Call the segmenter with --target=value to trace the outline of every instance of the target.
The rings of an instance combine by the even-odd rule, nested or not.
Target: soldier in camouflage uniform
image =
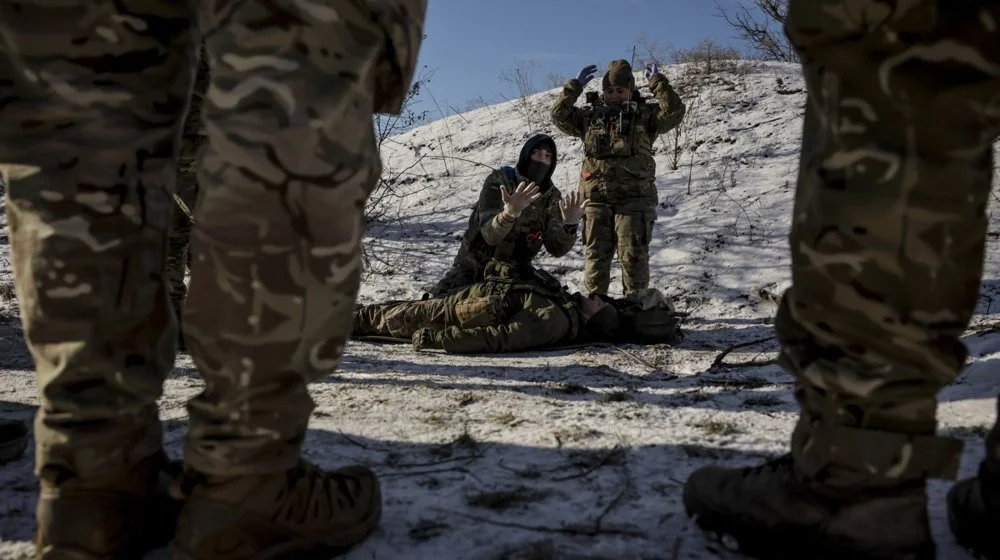
[[[172,0],[61,2],[0,0],[0,159],[12,172],[7,203],[15,284],[27,341],[36,364],[40,401],[35,427],[36,469],[41,488],[37,509],[36,553],[40,558],[135,559],[173,534],[175,558],[223,560],[330,556],[366,537],[381,517],[381,486],[372,471],[357,466],[326,472],[303,460],[300,450],[313,406],[307,384],[337,368],[351,328],[350,318],[359,285],[363,205],[381,171],[371,120],[375,111],[398,112],[418,57],[426,0],[183,2]],[[192,275],[184,312],[187,342],[206,389],[189,402],[190,429],[184,451],[185,471],[174,487],[184,506],[175,522],[157,494],[165,461],[157,401],[174,359],[176,328],[164,276],[178,146],[203,38],[212,73],[202,110],[208,140],[199,167],[200,198],[192,232]]]
[[[563,198],[551,180],[558,159],[554,140],[546,134],[536,134],[529,138],[522,148],[515,168],[498,169],[488,175],[481,190],[479,199],[470,216],[467,230],[451,267],[431,291],[434,296],[446,295],[483,279],[485,265],[492,258],[517,263],[527,275],[533,260],[544,247],[552,256],[561,257],[568,253],[576,241],[578,223],[582,215],[584,201],[579,192],[571,192]]]
[[[928,520],[926,480],[955,478],[962,450],[961,440],[936,435],[937,392],[960,373],[968,353],[960,338],[969,323],[979,294],[988,221],[986,211],[993,173],[993,145],[1000,131],[1000,1],[964,2],[864,0],[791,0],[784,30],[800,54],[808,92],[791,238],[793,286],[783,295],[776,322],[783,366],[796,377],[795,394],[801,408],[788,456],[747,469],[704,468],[692,473],[683,492],[687,510],[702,527],[750,555],[763,558],[931,559],[937,555]],[[958,542],[992,559],[1000,558],[1000,426],[995,425],[986,437],[986,455],[976,477],[954,484],[948,495],[948,519]]]
[[[584,286],[587,293],[606,294],[609,288],[611,263],[616,250],[622,269],[624,294],[649,286],[649,251],[658,198],[655,182],[655,164],[652,145],[658,136],[676,127],[682,120],[687,109],[664,75],[652,69],[647,81],[657,103],[649,103],[636,88],[632,68],[626,60],[611,61],[602,80],[603,100],[591,100],[591,106],[576,107],[575,103],[596,71],[596,66],[585,67],[576,78],[569,80],[551,110],[552,122],[566,134],[583,139],[585,154],[579,187],[587,201],[584,218],[583,239],[586,255]]]
[[[198,155],[206,142],[206,136],[201,116],[201,104],[208,85],[209,73],[208,62],[202,49],[191,99],[182,134],[178,160],[178,172],[173,215],[168,237],[168,248],[165,274],[168,287],[168,294],[174,309],[178,327],[178,349],[185,349],[181,316],[181,312],[187,292],[185,281],[185,274],[190,264],[189,244],[194,210],[198,194],[198,185],[196,171]]]
[[[595,294],[588,297],[578,293],[571,294],[551,276],[539,269],[532,270],[530,278],[522,276],[513,263],[491,260],[485,267],[484,280],[466,287],[446,297],[415,301],[396,301],[357,307],[354,313],[354,335],[411,338],[415,349],[432,348],[459,354],[516,352],[562,344],[586,342],[635,342],[653,336],[658,343],[672,343],[679,339],[679,319],[669,302],[656,290],[643,291],[641,300],[615,300]],[[657,331],[635,332],[639,317],[645,319],[641,326],[651,326],[651,318],[657,318]]]

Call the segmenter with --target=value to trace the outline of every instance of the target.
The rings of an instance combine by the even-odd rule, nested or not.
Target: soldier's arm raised
[[[680,124],[686,112],[686,107],[679,95],[670,84],[666,77],[658,72],[649,77],[649,87],[659,106],[659,110],[655,120],[655,126],[656,134],[662,134],[671,130]]]
[[[561,257],[567,254],[572,248],[576,240],[577,234],[578,222],[567,225],[563,218],[560,203],[561,197],[559,191],[553,187],[554,192],[546,212],[546,226],[543,238],[543,244],[547,252],[554,257]]]
[[[498,170],[491,173],[484,182],[478,203],[479,228],[483,239],[490,245],[497,245],[510,233],[517,218],[504,212],[504,204],[500,188],[506,184],[504,171]]]
[[[505,324],[467,329],[452,327],[435,333],[436,342],[447,352],[460,354],[517,352],[554,344],[562,340],[568,332],[569,324],[562,311],[555,302],[536,294],[526,294],[523,303],[523,308],[512,316]]]
[[[550,112],[552,122],[560,130],[566,134],[580,138],[584,137],[588,112],[584,109],[574,106],[577,100],[583,91],[583,86],[578,79],[574,78],[565,83],[562,90]]]

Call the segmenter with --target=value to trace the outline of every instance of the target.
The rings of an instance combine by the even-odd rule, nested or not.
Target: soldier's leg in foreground
[[[585,252],[584,282],[584,290],[587,295],[598,294],[607,294],[610,282],[610,270],[616,247],[614,211],[608,205],[589,202],[585,208],[584,219],[584,229],[582,241]]]
[[[977,476],[956,483],[950,490],[947,497],[949,525],[958,543],[977,552],[988,560],[1000,560],[1000,541],[997,537],[996,530],[1000,525],[1000,400],[997,402],[997,420],[985,439],[986,456],[979,466]]]
[[[685,488],[685,506],[703,528],[733,537],[745,551],[767,557],[932,558],[936,554],[927,521],[925,480],[954,477],[960,459],[961,442],[935,436],[937,392],[957,375],[967,354],[959,338],[966,328],[979,293],[997,113],[989,112],[1000,89],[1000,38],[991,22],[1000,20],[1000,2],[948,4],[948,11],[932,0],[902,4],[792,0],[785,23],[789,36],[801,51],[809,93],[791,239],[793,286],[784,296],[775,327],[782,344],[781,364],[794,375],[801,414],[792,438],[790,456],[747,470],[705,468],[692,474]]]
[[[166,278],[168,286],[168,292],[178,324],[178,348],[184,349],[183,327],[180,320],[181,311],[187,290],[184,280],[188,267],[190,234],[198,191],[196,172],[197,157],[205,141],[200,107],[207,85],[209,69],[203,53],[200,57],[189,110],[186,117],[179,151],[176,196],[179,201],[173,205],[173,216],[168,239],[168,251],[166,265]]]
[[[386,38],[365,2],[227,2],[204,0],[200,15],[212,68],[209,90],[202,107],[208,138],[198,174],[200,193],[192,234],[192,275],[184,311],[186,343],[207,385],[189,404],[191,428],[185,448],[186,474],[182,487],[187,499],[178,523],[174,551],[179,558],[214,559],[327,558],[363,539],[377,524],[382,510],[379,484],[371,470],[354,466],[327,473],[304,461],[299,453],[314,404],[306,385],[338,367],[351,329],[351,316],[361,277],[362,207],[381,170],[372,128],[373,90]],[[405,25],[406,21],[387,21],[387,25]]]
[[[194,51],[190,18],[183,3],[165,0],[137,2],[41,3],[0,1],[0,161],[26,166],[14,169],[7,192],[13,268],[26,340],[35,361],[41,402],[36,419],[36,470],[41,488],[36,515],[38,556],[45,558],[133,558],[169,538],[174,519],[153,517],[159,510],[153,493],[164,459],[156,402],[173,361],[175,331],[163,279],[166,238],[175,173],[176,144],[193,74]]]
[[[617,250],[622,272],[623,294],[627,295],[638,290],[647,288],[649,284],[649,250],[656,210],[648,209],[633,211],[615,213],[615,230],[617,241]]]

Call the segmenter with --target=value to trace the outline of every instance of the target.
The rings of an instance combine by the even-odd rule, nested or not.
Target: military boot
[[[1000,543],[995,532],[1000,526],[1000,475],[989,470],[983,462],[977,476],[957,483],[951,488],[947,496],[948,519],[950,528],[958,544],[968,549],[979,557],[991,560],[1000,560]]]
[[[302,460],[297,467],[285,472],[229,477],[217,477],[193,474],[192,479],[182,491],[187,501],[179,519],[173,549],[175,560],[227,560],[328,559],[347,550],[364,539],[376,526],[381,516],[381,493],[375,473],[363,467],[349,467],[330,472],[324,471]]]
[[[43,469],[40,475],[40,492],[36,513],[36,558],[43,560],[135,560],[147,552],[165,546],[172,537],[181,503],[169,495],[170,482],[180,471],[179,463],[169,461],[164,454],[158,453],[143,460],[128,472],[110,474],[100,480],[80,480],[55,469]]]
[[[693,517],[700,528],[712,534],[727,548],[755,558],[770,559],[799,559],[903,560],[934,559],[936,554],[927,516],[925,486],[923,482],[866,495],[864,499],[837,500],[821,495],[794,475],[791,454],[756,467],[737,469],[708,467],[693,472],[684,487],[683,498],[687,514]]]

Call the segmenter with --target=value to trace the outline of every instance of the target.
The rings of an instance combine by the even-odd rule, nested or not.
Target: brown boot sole
[[[369,514],[363,521],[339,531],[334,535],[321,539],[305,539],[298,535],[281,535],[282,539],[278,542],[263,544],[265,548],[253,550],[252,556],[246,555],[247,542],[259,540],[261,534],[254,532],[252,527],[245,533],[246,542],[237,544],[231,536],[227,534],[226,543],[232,547],[227,550],[219,548],[205,555],[199,556],[185,549],[175,540],[171,548],[172,560],[326,560],[345,553],[365,540],[377,526],[382,514],[381,497],[376,494],[375,502],[372,506]],[[212,525],[234,527],[234,510],[233,506],[199,499],[196,503],[198,508],[198,517],[193,520],[199,531],[212,532]],[[218,532],[223,533],[233,529],[225,528]]]

